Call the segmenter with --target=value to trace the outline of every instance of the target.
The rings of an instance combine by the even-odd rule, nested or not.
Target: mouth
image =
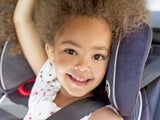
[[[90,78],[86,78],[79,76],[68,74],[67,73],[68,78],[74,83],[77,85],[87,85],[90,80],[91,82],[91,79]]]

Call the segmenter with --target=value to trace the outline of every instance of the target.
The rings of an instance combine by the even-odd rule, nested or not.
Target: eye
[[[93,56],[93,59],[99,61],[104,60],[105,59],[103,55],[97,54]]]
[[[64,52],[68,53],[66,54],[74,55],[78,55],[78,53],[73,49],[67,48],[69,49],[65,49]]]

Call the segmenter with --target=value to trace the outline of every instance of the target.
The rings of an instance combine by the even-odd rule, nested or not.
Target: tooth
[[[71,77],[78,81],[84,82],[88,80],[84,78],[85,79],[80,78],[77,76],[75,76],[71,75]]]
[[[72,78],[78,81],[83,82],[87,81],[87,79],[78,77],[78,76],[71,75]]]

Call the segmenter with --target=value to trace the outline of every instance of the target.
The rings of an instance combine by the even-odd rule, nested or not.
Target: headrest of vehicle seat
[[[14,56],[10,55],[10,48],[12,43],[8,41],[7,40],[3,48],[0,61],[0,89],[4,92],[8,92],[16,88],[27,80],[35,76],[35,75],[29,65],[26,60],[23,56],[24,55],[18,55]]]
[[[110,58],[108,66],[107,74],[106,79],[107,88],[109,92],[109,97],[110,101],[119,111],[122,116],[129,116],[134,112],[138,97],[138,93],[140,89],[140,85],[144,68],[147,57],[150,49],[152,37],[152,32],[149,26],[145,24],[144,27],[138,29],[133,33],[129,35],[121,40],[117,41],[116,45],[113,48]]]

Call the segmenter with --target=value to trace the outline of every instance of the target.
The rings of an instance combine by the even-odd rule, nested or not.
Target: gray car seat
[[[141,28],[137,29],[136,32],[133,33],[121,40],[117,41],[116,45],[114,46],[112,51],[111,56],[109,63],[109,68],[107,72],[106,82],[108,87],[107,88],[109,92],[109,98],[111,103],[118,109],[120,113],[125,119],[126,120],[150,120],[148,115],[148,118],[146,113],[141,113],[145,111],[145,112],[150,111],[147,109],[149,109],[147,105],[146,106],[144,105],[146,101],[143,99],[144,95],[140,89],[141,82],[144,68],[147,59],[151,44],[152,38],[152,33],[150,28],[148,25],[144,24],[145,25]]]
[[[22,119],[26,113],[28,108],[27,107],[28,97],[26,93],[25,95],[25,89],[28,93],[28,89],[31,89],[32,83],[30,84],[26,84],[29,82],[26,80],[34,80],[35,76],[35,75],[24,57],[22,56],[24,55],[18,55],[14,56],[10,55],[10,48],[12,44],[11,42],[7,41],[4,46],[3,49],[1,56],[0,63],[0,91],[1,95],[0,102],[0,120],[5,120]]]
[[[143,88],[143,90],[145,90],[148,102],[148,104],[150,111],[149,115],[151,120],[159,120],[160,118],[160,28],[154,28],[153,31],[153,40],[151,48],[149,57],[148,57],[145,70],[147,71],[144,74],[143,79],[146,79],[147,82],[144,83],[148,84],[150,85],[146,85],[144,84],[147,87],[142,86]],[[155,81],[150,81],[153,80]],[[143,81],[141,82],[143,83]]]
[[[144,28],[138,29],[135,33],[131,34],[125,38],[121,41],[117,42],[117,46],[113,47],[113,50],[111,54],[111,58],[109,62],[109,68],[107,72],[107,80],[106,85],[109,92],[109,97],[110,101],[119,111],[122,116],[127,120],[158,120],[158,117],[155,117],[156,113],[160,108],[155,106],[159,106],[158,102],[153,102],[150,97],[155,99],[153,100],[158,100],[159,98],[157,91],[159,88],[159,80],[156,80],[141,89],[141,84],[142,80],[143,70],[145,71],[148,67],[147,66],[153,61],[154,57],[152,57],[154,49],[151,49],[150,56],[148,57],[149,50],[150,50],[152,35],[151,29],[148,25],[144,25]],[[3,92],[3,96],[0,105],[0,118],[7,120],[12,120],[13,117],[18,119],[22,119],[27,110],[27,104],[28,97],[21,96],[16,89],[27,80],[35,76],[33,73],[25,59],[24,59],[22,55],[20,59],[14,58],[8,56],[8,52],[4,52],[1,56],[1,64],[2,68],[1,79],[1,87]],[[12,61],[8,61],[9,63],[6,63],[10,66],[3,68],[3,61],[5,54],[12,60],[16,63],[15,64],[16,65],[24,66],[19,68],[25,68],[25,71],[21,70],[18,72],[16,72],[16,75],[22,75],[20,81],[15,83],[19,83],[9,87],[4,87],[3,81],[6,81],[4,76],[6,69],[9,70],[7,75],[11,73],[17,71],[14,69],[10,69],[13,67],[17,68],[17,67],[12,64],[9,64]],[[24,100],[17,104],[16,98],[20,98]],[[12,80],[17,81],[17,79],[10,79],[10,82],[6,83],[12,83]],[[22,60],[23,65],[16,62]],[[13,101],[10,96],[16,96]],[[4,51],[6,51],[8,47],[4,47]],[[6,46],[9,46],[10,43],[6,43]],[[151,103],[156,105],[152,106]],[[22,112],[16,112],[20,110]],[[147,56],[148,59],[146,63]],[[153,88],[156,89],[157,90],[153,90]],[[7,119],[7,114],[9,116]]]
[[[113,52],[111,54],[111,58],[109,63],[109,67],[107,77],[107,88],[110,93],[109,97],[110,101],[119,111],[122,116],[127,120],[159,120],[160,108],[160,35],[160,29],[153,29],[153,41],[151,46],[152,32],[149,26],[145,25],[144,24],[144,28],[138,30],[133,34],[123,39],[123,41],[118,42],[116,48],[113,48]],[[149,51],[150,49],[150,54]],[[146,60],[147,57],[147,62]],[[149,56],[148,55],[149,52]]]

